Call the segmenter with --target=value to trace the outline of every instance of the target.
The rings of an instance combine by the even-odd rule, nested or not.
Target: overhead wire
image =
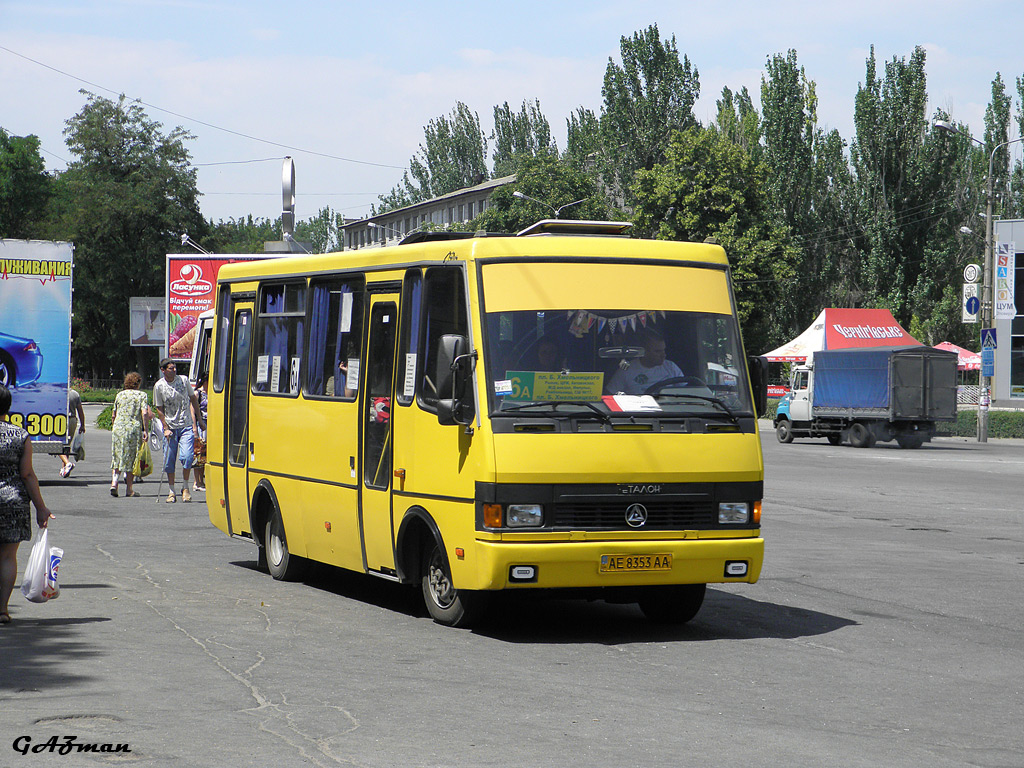
[[[224,127],[152,104],[136,97],[133,101],[147,107],[221,132],[308,155],[363,165],[400,170],[406,170],[406,166],[401,166],[356,159],[298,147],[262,138]],[[51,71],[108,93],[120,96],[124,94],[35,59],[0,44],[1,50]]]

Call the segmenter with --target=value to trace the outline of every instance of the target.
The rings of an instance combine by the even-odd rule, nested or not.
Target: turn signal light
[[[759,526],[761,519],[762,501],[756,501],[753,506],[753,510],[752,523]]]
[[[498,528],[502,527],[502,505],[498,504],[483,504],[483,522],[485,527],[494,528]]]

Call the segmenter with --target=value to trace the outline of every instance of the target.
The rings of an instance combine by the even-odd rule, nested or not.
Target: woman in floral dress
[[[124,389],[116,395],[113,408],[112,449],[112,479],[110,492],[113,497],[118,497],[118,478],[120,473],[124,472],[127,486],[126,495],[130,497],[142,495],[133,489],[133,470],[138,453],[144,441],[148,440],[148,401],[146,393],[140,390],[141,376],[136,372],[131,372],[124,378]]]

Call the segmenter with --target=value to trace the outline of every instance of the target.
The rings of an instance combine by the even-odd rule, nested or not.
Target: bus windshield
[[[732,419],[753,414],[737,325],[731,313],[724,273],[690,268],[630,265],[629,280],[611,288],[602,281],[594,292],[603,303],[587,303],[588,285],[601,276],[602,265],[589,264],[560,276],[569,283],[565,289],[543,283],[557,276],[539,269],[535,280],[524,279],[519,287],[543,286],[530,297],[512,296],[507,292],[516,285],[507,273],[499,285],[484,277],[488,311],[495,304],[500,310],[486,312],[485,365],[491,414],[602,415],[621,413]],[[684,273],[707,273],[703,292],[695,294]],[[664,281],[677,278],[678,291],[666,291]],[[571,293],[574,304],[554,303]],[[522,306],[533,297],[534,306]]]

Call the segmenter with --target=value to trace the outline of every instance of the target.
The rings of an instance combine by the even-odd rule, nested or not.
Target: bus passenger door
[[[247,483],[247,469],[249,457],[248,430],[248,402],[250,390],[249,369],[253,327],[253,305],[236,305],[232,328],[231,355],[229,371],[225,444],[225,481],[230,533],[250,533],[249,498]]]
[[[371,297],[366,364],[361,390],[362,436],[362,484],[360,515],[365,562],[368,569],[393,575],[395,571],[394,540],[391,491],[392,485],[392,433],[394,362],[398,329],[398,296],[394,294],[376,294]]]

